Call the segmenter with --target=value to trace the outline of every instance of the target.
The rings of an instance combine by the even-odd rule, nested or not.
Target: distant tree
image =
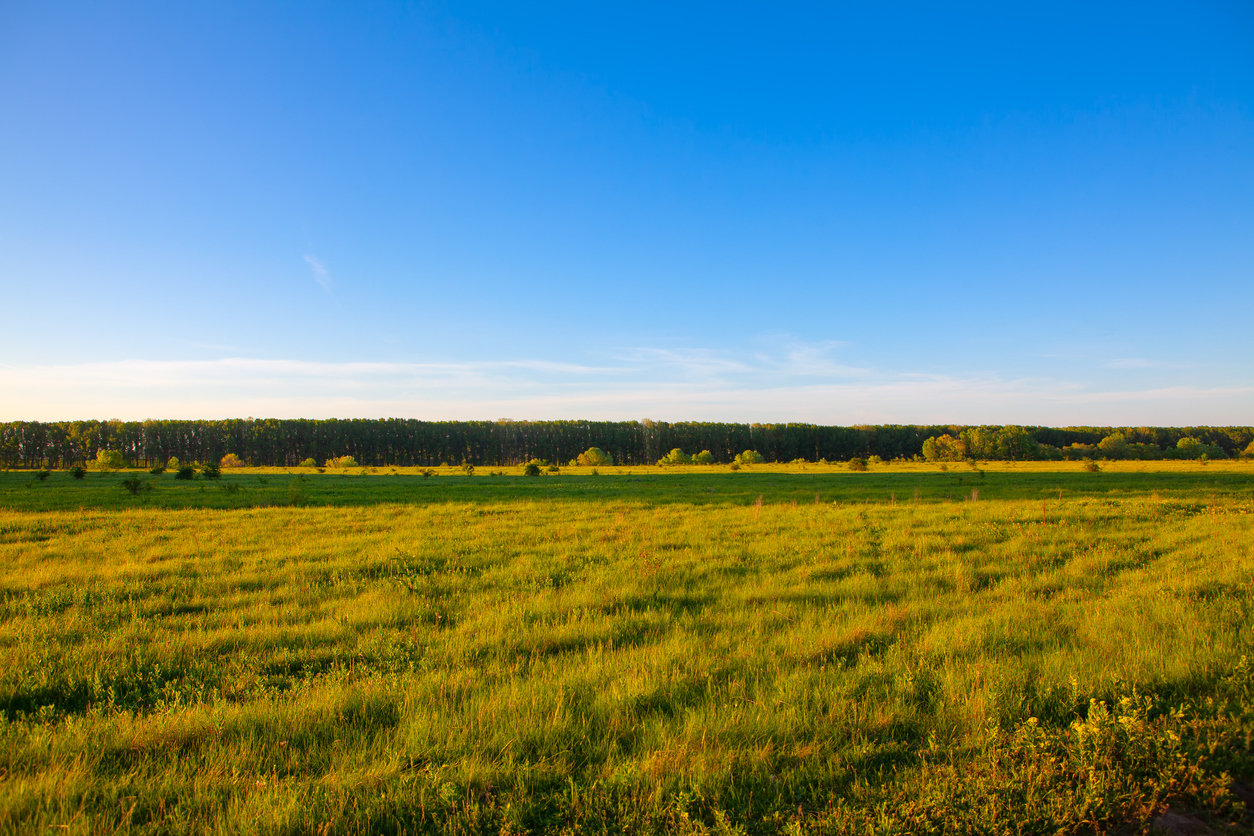
[[[1114,433],[1105,437],[1098,443],[1097,448],[1105,458],[1112,459],[1122,459],[1128,457],[1129,447],[1124,435],[1121,433]]]
[[[576,464],[582,466],[609,466],[613,464],[613,460],[611,456],[599,447],[590,447],[584,452],[578,455],[575,461]]]
[[[714,459],[712,453],[708,450],[704,450],[694,456],[692,460],[694,464],[709,465],[714,464]]]
[[[938,437],[930,437],[922,444],[922,451],[925,458],[930,461],[963,461],[967,456],[967,445],[961,438],[957,439],[948,434],[944,434]]]
[[[220,459],[219,466],[222,468],[236,468],[245,466],[245,462],[234,453],[228,453]]]
[[[1024,427],[1012,425],[1003,427],[995,434],[994,451],[996,458],[1012,460],[1027,460],[1039,457],[1041,445],[1036,440]]]
[[[121,451],[102,449],[98,451],[95,461],[95,466],[102,471],[113,471],[118,470],[124,467],[125,463]]]
[[[761,454],[754,450],[746,450],[735,456],[734,463],[738,465],[751,465],[764,463],[765,459]]]
[[[692,457],[686,454],[679,448],[674,448],[665,456],[658,461],[658,465],[681,465],[692,464]]]

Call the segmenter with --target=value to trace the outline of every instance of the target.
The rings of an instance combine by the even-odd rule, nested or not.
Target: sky
[[[0,18],[0,420],[274,417],[384,417],[1078,425],[1254,424],[1254,6],[1248,3],[838,4],[73,3],[4,1]]]

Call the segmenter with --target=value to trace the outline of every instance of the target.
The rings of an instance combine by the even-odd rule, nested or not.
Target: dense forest
[[[68,467],[93,460],[100,450],[118,450],[129,465],[145,467],[170,460],[214,462],[231,453],[249,465],[294,466],[310,458],[320,463],[331,457],[350,456],[363,466],[456,464],[465,461],[478,465],[503,466],[538,459],[565,464],[590,447],[601,447],[618,463],[632,465],[655,463],[675,447],[691,453],[708,449],[716,462],[730,462],[739,451],[756,450],[768,461],[838,461],[875,456],[885,460],[919,457],[938,460],[1105,458],[1227,458],[1245,454],[1254,442],[1254,427],[1161,428],[877,425],[845,427],[792,423],[769,424],[562,421],[493,421],[437,422],[406,419],[294,420],[251,419],[197,420],[14,422],[0,424],[0,464],[7,468]]]

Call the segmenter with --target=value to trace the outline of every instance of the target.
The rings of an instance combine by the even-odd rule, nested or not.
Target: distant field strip
[[[1239,833],[1251,824],[1241,799],[1254,775],[1254,466],[1234,464],[1083,473],[1070,465],[946,472],[921,468],[862,474],[819,469],[671,475],[643,469],[550,476],[312,475],[247,470],[212,483],[153,477],[154,489],[131,496],[118,476],[0,475],[0,833],[521,833],[525,832],[754,833],[1083,832],[1145,823],[1169,804]]]

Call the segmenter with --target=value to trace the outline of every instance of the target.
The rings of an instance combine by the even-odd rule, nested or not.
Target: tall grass
[[[1068,832],[1142,825],[1167,805],[1205,809],[1215,825],[1243,820],[1231,778],[1251,780],[1254,479],[1247,467],[1091,473],[1038,467],[972,473],[758,469],[691,476],[601,468],[602,476],[437,478],[244,473],[207,485],[158,478],[155,489],[132,496],[115,477],[0,478],[0,832],[142,833],[605,832]]]

